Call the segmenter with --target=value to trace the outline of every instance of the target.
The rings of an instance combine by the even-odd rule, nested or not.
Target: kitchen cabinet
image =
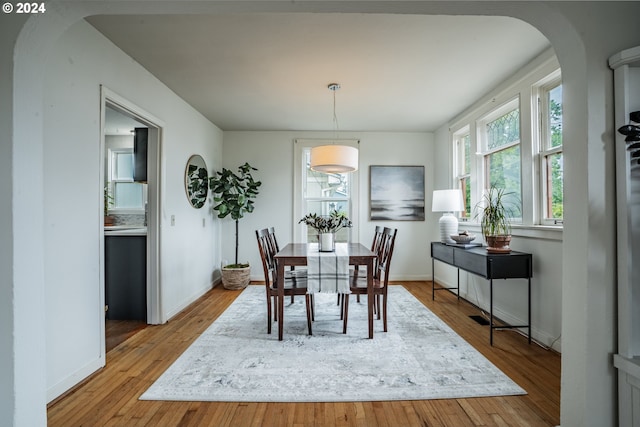
[[[147,164],[148,142],[148,128],[134,128],[134,165],[133,180],[136,182],[140,182],[147,183]]]
[[[105,235],[105,302],[107,306],[106,319],[111,320],[147,320],[146,284],[147,280],[146,268],[147,258],[146,235]]]

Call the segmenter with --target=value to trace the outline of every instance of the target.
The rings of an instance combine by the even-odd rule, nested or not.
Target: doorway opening
[[[105,219],[101,229],[100,263],[101,267],[101,298],[104,314],[101,324],[102,334],[105,338],[103,355],[148,325],[162,323],[160,300],[159,257],[160,139],[162,123],[148,113],[106,88],[102,87],[102,119],[101,152],[103,157],[100,170],[104,194],[102,209]]]

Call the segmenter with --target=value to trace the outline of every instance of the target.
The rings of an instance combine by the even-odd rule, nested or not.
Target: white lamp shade
[[[447,190],[436,190],[433,192],[432,207],[432,212],[458,212],[463,210],[464,206],[462,197],[462,193],[460,189],[449,189]]]
[[[310,168],[315,171],[327,173],[343,173],[356,171],[358,168],[358,149],[354,147],[342,145],[323,145],[323,146],[312,147],[310,157]]]

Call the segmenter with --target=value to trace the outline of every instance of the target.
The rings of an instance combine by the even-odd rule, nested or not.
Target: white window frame
[[[468,178],[471,191],[471,197],[469,201],[470,212],[468,217],[464,211],[457,214],[460,221],[469,221],[474,216],[473,199],[473,173],[475,169],[474,164],[475,155],[474,142],[469,124],[459,129],[453,132],[454,172],[454,188],[460,188],[463,193],[463,202],[465,202],[464,191],[462,181]],[[469,173],[464,172],[464,149],[463,145],[465,137],[469,137]]]
[[[534,84],[532,91],[534,99],[535,114],[537,117],[535,124],[534,134],[537,145],[536,163],[537,173],[540,178],[538,185],[538,195],[539,201],[537,215],[537,222],[542,225],[559,226],[563,225],[563,218],[551,218],[547,217],[548,203],[547,184],[548,176],[546,164],[548,158],[553,155],[563,153],[563,145],[552,147],[549,139],[550,131],[548,103],[550,91],[554,89],[562,84],[561,73],[559,69]]]
[[[561,77],[560,66],[554,53],[550,50],[542,54],[516,73],[495,89],[475,102],[474,106],[462,112],[448,124],[449,130],[449,188],[458,188],[457,177],[458,159],[455,146],[456,139],[465,127],[469,127],[471,134],[471,148],[474,158],[471,165],[471,194],[472,214],[464,228],[479,232],[479,226],[476,207],[482,199],[485,185],[485,170],[480,128],[482,121],[491,120],[504,111],[495,111],[517,98],[520,100],[520,134],[522,223],[513,223],[512,233],[517,236],[562,240],[563,224],[552,224],[541,221],[542,211],[542,180],[547,178],[542,176],[538,137],[540,126],[537,96],[539,87],[553,83],[553,79]]]
[[[307,226],[303,224],[298,224],[299,219],[308,213],[305,210],[307,201],[304,196],[305,194],[306,176],[305,153],[315,146],[332,144],[352,146],[358,148],[360,140],[354,139],[294,139],[294,175],[293,232],[293,238],[295,242],[307,243]],[[359,218],[359,170],[350,173],[350,195],[347,199],[349,208],[348,217],[353,221],[353,227],[348,230],[349,237],[349,241],[353,241],[354,236],[359,236],[358,228]],[[313,198],[312,200],[317,201],[321,199]]]
[[[478,156],[479,156],[478,175],[478,181],[480,186],[476,194],[478,194],[478,200],[482,200],[482,194],[489,189],[488,171],[486,166],[488,156],[498,152],[503,151],[516,146],[520,146],[520,217],[510,218],[513,224],[523,223],[524,198],[525,192],[523,185],[523,154],[522,135],[523,129],[522,122],[523,118],[521,104],[519,94],[495,108],[476,121]],[[488,149],[488,137],[486,131],[486,125],[491,122],[517,109],[519,110],[520,126],[520,134],[518,140],[492,149]]]
[[[115,188],[117,183],[134,183],[133,178],[129,179],[120,179],[116,178],[117,174],[115,169],[117,166],[115,158],[118,154],[133,154],[133,147],[120,147],[116,148],[112,148],[108,149],[108,192],[115,198]],[[108,209],[108,213],[121,214],[139,214],[145,212],[144,206],[147,201],[147,197],[146,192],[142,188],[142,197],[141,206],[138,208],[120,208],[114,205]],[[138,185],[142,186],[145,184],[139,183]]]

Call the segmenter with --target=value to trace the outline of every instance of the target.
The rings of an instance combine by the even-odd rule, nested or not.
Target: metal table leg
[[[435,274],[434,263],[434,259],[433,257],[431,258],[432,262],[432,301],[436,300],[435,299]]]
[[[531,318],[531,279],[529,276],[528,281],[528,343],[531,344],[531,323],[532,325]]]
[[[493,343],[493,332],[494,328],[493,315],[493,279],[490,279],[490,344],[492,347]]]

